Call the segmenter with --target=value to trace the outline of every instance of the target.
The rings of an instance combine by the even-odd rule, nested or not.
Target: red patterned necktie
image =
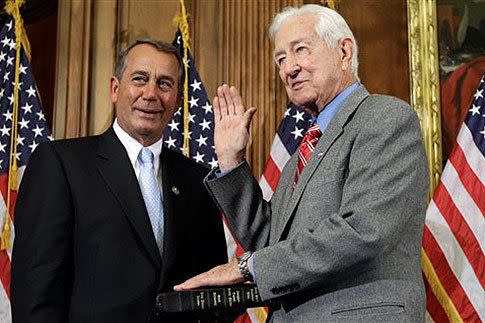
[[[313,152],[322,134],[322,133],[316,122],[314,125],[310,127],[305,135],[302,140],[298,154],[298,162],[297,167],[295,173],[294,183],[294,187],[296,187],[300,176],[302,172]]]

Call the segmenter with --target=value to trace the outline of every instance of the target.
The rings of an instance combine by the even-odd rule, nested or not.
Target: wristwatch
[[[238,268],[245,281],[248,281],[253,282],[253,276],[249,270],[248,261],[252,254],[252,252],[248,251],[247,251],[239,257],[237,257],[238,264]]]

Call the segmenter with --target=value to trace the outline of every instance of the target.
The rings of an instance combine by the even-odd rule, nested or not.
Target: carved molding
[[[430,186],[429,195],[430,199],[439,181],[442,170],[442,149],[439,72],[438,61],[436,6],[436,0],[407,0],[408,8],[408,29],[409,51],[410,81],[411,104],[417,112],[419,117],[423,134],[429,165]]]

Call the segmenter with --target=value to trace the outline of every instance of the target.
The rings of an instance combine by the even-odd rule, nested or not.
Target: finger
[[[244,113],[245,127],[248,128],[249,128],[251,122],[257,110],[257,109],[253,107],[249,109]]]
[[[229,86],[225,84],[224,86],[223,84],[223,91],[224,97],[226,100],[228,112],[229,115],[234,115],[235,113],[235,109],[233,100],[231,95]]]
[[[220,110],[221,114],[221,118],[223,118],[228,115],[228,112],[226,100],[224,95],[223,86],[219,86],[217,91],[219,102]]]
[[[238,114],[244,114],[244,109],[245,111],[243,104],[242,99],[237,88],[233,86],[233,87],[230,88],[230,92],[234,103],[235,109],[235,113]]]
[[[221,113],[219,104],[219,100],[217,96],[216,96],[213,101],[213,109],[215,122],[216,122],[220,121],[221,117]]]

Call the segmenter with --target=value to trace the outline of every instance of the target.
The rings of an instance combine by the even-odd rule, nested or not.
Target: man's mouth
[[[164,110],[163,108],[157,109],[141,108],[135,107],[134,109],[145,114],[154,115],[162,113]]]
[[[297,90],[301,88],[302,86],[303,88],[304,83],[308,81],[305,80],[300,80],[302,81],[294,81],[290,83],[290,88],[293,90]]]

